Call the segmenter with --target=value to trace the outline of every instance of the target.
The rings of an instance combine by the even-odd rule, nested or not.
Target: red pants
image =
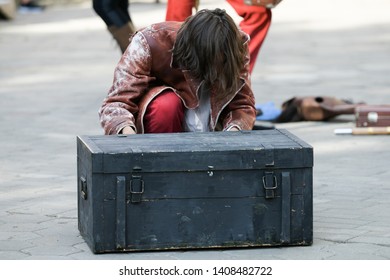
[[[144,118],[144,133],[160,133],[179,132],[183,132],[184,106],[181,100],[173,91],[168,90],[156,97],[148,106],[145,113]]]
[[[167,4],[166,15],[166,21],[183,21],[188,17],[192,15],[192,10],[194,6],[195,8],[195,0],[168,0]]]
[[[249,44],[250,62],[250,72],[252,72],[261,46],[266,36],[271,23],[272,15],[271,10],[263,7],[257,6],[251,6],[244,4],[242,0],[226,0],[235,10],[239,16],[243,18],[239,25],[240,25],[241,29],[245,32],[250,36],[251,40]]]
[[[250,72],[252,72],[261,46],[266,36],[271,23],[272,15],[271,10],[263,7],[246,5],[243,0],[226,0],[235,10],[242,19],[240,23],[240,28],[250,36],[251,40],[249,44],[250,62]],[[184,21],[187,17],[192,15],[192,7],[195,6],[195,0],[168,0],[166,20]]]

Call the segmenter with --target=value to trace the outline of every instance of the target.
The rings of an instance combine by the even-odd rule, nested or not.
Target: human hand
[[[229,131],[238,131],[240,130],[236,127],[234,126],[230,128]]]
[[[136,133],[132,127],[128,126],[127,126],[123,128],[121,132],[123,133],[121,134],[136,134]]]

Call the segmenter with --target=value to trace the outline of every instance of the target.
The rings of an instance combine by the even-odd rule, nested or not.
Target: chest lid
[[[125,173],[138,168],[145,172],[201,171],[210,169],[217,170],[227,170],[260,169],[268,167],[279,168],[300,168],[313,166],[313,150],[311,146],[286,130],[282,129],[230,132],[184,133],[175,133],[124,135],[77,136],[78,157],[90,161],[93,173]]]

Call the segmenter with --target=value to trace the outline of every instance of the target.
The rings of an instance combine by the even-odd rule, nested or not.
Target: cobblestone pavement
[[[18,14],[14,21],[0,21],[0,91],[1,103],[0,126],[0,259],[57,259],[169,259],[272,259],[276,260],[337,259],[390,259],[390,136],[335,136],[333,129],[353,126],[353,116],[341,116],[330,122],[305,122],[277,125],[278,128],[286,128],[313,146],[315,155],[314,178],[314,242],[313,246],[252,249],[151,252],[93,255],[77,230],[76,158],[76,135],[103,134],[98,122],[97,111],[111,83],[113,71],[120,53],[101,20],[94,13],[89,2],[77,4],[49,7],[43,14]],[[345,0],[337,3],[337,7],[326,1],[295,0],[282,2],[274,11],[273,24],[260,55],[252,79],[257,103],[273,101],[278,105],[293,96],[334,96],[375,104],[390,104],[390,1],[376,0],[374,6],[370,0]],[[138,28],[165,18],[165,1],[145,1],[132,1],[130,10]],[[219,0],[201,1],[201,8],[222,7],[239,19],[225,1]]]

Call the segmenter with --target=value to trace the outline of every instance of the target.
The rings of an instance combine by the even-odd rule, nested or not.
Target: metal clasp
[[[214,171],[214,166],[208,166],[208,171],[207,172],[210,177],[212,177],[214,174],[213,169]]]
[[[141,175],[136,173],[141,171],[141,168],[137,167],[134,167],[133,170],[133,174],[131,175],[130,186],[130,199],[132,203],[136,203],[141,202],[142,195],[144,192],[144,182]]]
[[[262,179],[263,183],[263,186],[265,190],[265,198],[274,198],[275,196],[275,190],[278,186],[277,181],[277,179],[273,172],[265,172],[265,177],[264,175]]]
[[[376,112],[369,112],[367,116],[367,119],[369,123],[377,123],[378,121],[378,113]]]
[[[87,200],[88,195],[87,194],[87,183],[86,178],[82,177],[80,177],[80,187],[81,197],[85,200]]]

